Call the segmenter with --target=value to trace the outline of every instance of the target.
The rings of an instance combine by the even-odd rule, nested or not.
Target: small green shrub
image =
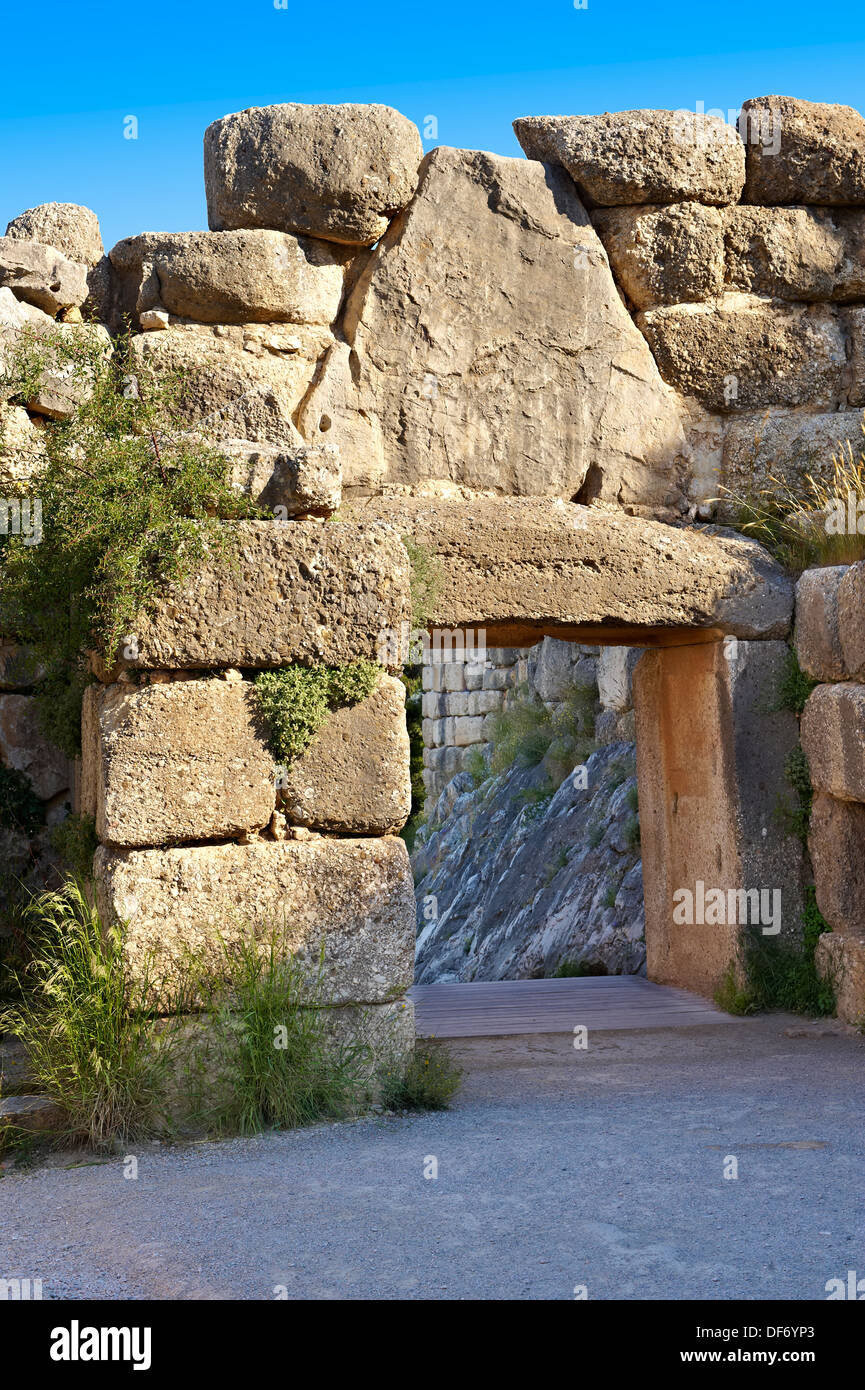
[[[586,843],[590,849],[594,849],[598,847],[604,839],[605,831],[603,824],[598,821],[594,821],[588,828],[586,834]]]
[[[802,938],[798,941],[763,936],[758,929],[749,929],[745,938],[743,953],[745,984],[738,984],[736,968],[730,967],[715,995],[716,1003],[728,1012],[741,1015],[769,1010],[782,1010],[814,1017],[833,1016],[836,1008],[835,981],[818,976],[815,963],[815,949],[820,936],[830,929],[817,908],[814,888],[806,888]]]
[[[460,1088],[463,1072],[442,1043],[418,1043],[409,1060],[383,1068],[380,1074],[380,1090],[381,1102],[385,1109],[399,1111],[446,1110]]]
[[[377,686],[382,669],[369,661],[359,661],[345,665],[332,667],[307,667],[291,664],[279,669],[260,672],[253,681],[259,711],[268,729],[268,744],[277,762],[287,765],[302,754],[331,711],[343,705],[355,704],[367,698]]]
[[[60,891],[36,896],[28,906],[30,958],[19,980],[20,1000],[2,1010],[0,1028],[16,1033],[26,1047],[37,1090],[61,1107],[67,1119],[63,1136],[101,1150],[152,1136],[165,1126],[163,1110],[170,1082],[173,1047],[179,1035],[176,1020],[157,1025],[161,989],[146,960],[133,980],[123,951],[121,928],[105,926],[76,883],[68,882]]]
[[[31,839],[45,823],[45,804],[37,797],[29,780],[23,772],[0,765],[0,828],[16,831]]]
[[[209,1130],[224,1134],[249,1134],[272,1128],[291,1128],[353,1113],[358,1107],[370,1061],[369,1049],[362,1043],[339,1044],[329,1032],[329,1001],[322,983],[322,960],[313,979],[285,947],[285,932],[275,929],[265,941],[250,935],[238,941],[219,940],[219,960],[199,976],[197,988],[205,1000],[205,1036],[198,1049],[197,1064],[200,1075],[216,1075],[217,1084],[199,1104],[198,1118],[204,1120]]]
[[[23,536],[9,535],[0,548],[4,630],[24,636],[44,674],[36,688],[46,734],[69,756],[79,750],[81,697],[87,680],[85,653],[93,649],[112,661],[142,612],[153,612],[166,584],[185,582],[209,553],[233,562],[232,533],[220,521],[265,515],[230,486],[230,462],[216,444],[208,442],[200,429],[191,434],[181,412],[185,382],[180,374],[160,376],[147,362],[131,353],[128,340],[119,340],[110,356],[95,333],[64,334],[58,329],[46,333],[23,330],[4,352],[0,398],[27,405],[48,368],[60,371],[68,388],[82,397],[70,418],[45,422],[42,434],[46,457],[26,490],[17,485],[17,494],[41,500],[43,543],[27,544]]]
[[[631,852],[635,852],[640,846],[641,840],[639,820],[636,815],[631,815],[626,822],[624,828],[624,834],[627,847]]]
[[[606,976],[608,972],[607,968],[603,963],[582,961],[562,960],[553,973],[552,978],[577,978]]]
[[[810,678],[801,670],[796,653],[792,647],[788,647],[784,668],[775,704],[771,707],[772,711],[790,711],[800,717],[809,696],[818,683]]]
[[[492,728],[490,769],[495,774],[500,774],[515,766],[524,768],[536,766],[543,761],[555,789],[576,766],[584,761],[594,749],[594,732],[597,697],[594,686],[575,686],[554,712],[528,696],[527,687],[522,687],[510,705],[494,718]]]
[[[807,847],[808,836],[813,800],[813,790],[810,778],[810,771],[805,753],[801,746],[797,744],[788,755],[785,761],[785,775],[795,796],[794,805],[780,799],[775,812],[775,817],[784,832],[797,837]]]
[[[478,789],[491,775],[490,767],[482,750],[479,746],[475,746],[470,751],[464,765],[464,770],[470,776],[474,789]]]
[[[417,832],[422,822],[426,791],[423,778],[424,766],[424,744],[422,728],[422,667],[418,665],[406,666],[399,676],[406,690],[406,721],[410,747],[410,769],[412,800],[409,818],[401,833],[411,853]]]

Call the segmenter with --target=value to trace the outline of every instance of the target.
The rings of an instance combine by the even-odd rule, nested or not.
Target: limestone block
[[[849,335],[849,358],[847,403],[853,406],[865,406],[865,307],[853,307],[843,310],[843,321]],[[861,445],[861,437],[857,442]]]
[[[865,214],[849,210],[833,211],[804,207],[768,208],[742,205],[724,210],[725,276],[728,288],[781,299],[804,301],[845,300],[865,296]]]
[[[458,661],[447,661],[442,664],[442,690],[450,692],[458,692],[463,690],[465,685],[465,665]]]
[[[664,380],[684,394],[696,397],[706,408],[717,411],[755,409],[761,406],[808,404],[816,408],[831,409],[843,395],[846,364],[844,333],[834,310],[822,305],[805,306],[765,300],[754,296],[729,294],[713,304],[686,304],[647,311],[638,317]]]
[[[125,664],[143,669],[263,668],[292,662],[334,664],[379,657],[383,632],[399,632],[410,616],[409,560],[398,533],[376,524],[310,521],[230,523],[236,543],[235,567],[217,559],[207,562],[178,590],[167,590],[163,604],[149,617],[142,614],[137,625],[138,656]]]
[[[764,96],[744,102],[740,122],[747,149],[747,179],[743,195],[744,203],[769,204],[865,205],[865,122],[859,112],[848,106],[812,102],[785,96]]]
[[[722,294],[724,281],[724,223],[720,210],[695,202],[683,202],[662,206],[608,208],[593,211],[591,220],[605,247],[616,279],[632,304],[639,310],[676,303],[701,301]]]
[[[68,203],[51,202],[39,205],[25,211],[10,221],[6,229],[6,237],[36,242],[55,248],[71,261],[95,268],[105,253],[96,214],[84,206]]]
[[[285,323],[331,325],[337,316],[343,291],[344,271],[348,253],[327,243],[271,230],[240,230],[220,232],[147,233],[118,242],[110,252],[110,261],[119,275],[125,304],[132,312],[158,307],[180,317],[216,324]]]
[[[487,691],[481,690],[473,692],[468,696],[466,713],[473,716],[484,715],[495,712],[501,708],[502,702],[502,692],[491,690]]]
[[[839,799],[865,802],[865,686],[844,683],[817,686],[808,698],[801,719],[801,742],[809,764],[812,784],[816,790],[829,793]]]
[[[481,741],[485,738],[483,717],[473,716],[462,716],[454,719],[453,742],[456,747],[466,747]]]
[[[678,403],[662,382],[646,344],[620,299],[602,246],[564,171],[523,160],[438,146],[424,159],[417,195],[370,256],[348,298],[344,320],[346,343],[334,345],[297,417],[300,430],[312,442],[323,429],[340,448],[347,481],[414,486],[430,479],[511,494],[575,496],[588,479],[593,493],[624,501],[667,501],[679,495],[675,461],[687,447]],[[448,236],[442,237],[442,208],[448,208]]]
[[[836,1014],[838,1018],[861,1030],[865,1017],[865,941],[835,932],[828,932],[819,937],[815,953],[815,964],[819,974],[830,981],[836,992]]]
[[[729,420],[723,447],[722,483],[734,495],[743,496],[772,487],[771,478],[776,477],[786,481],[794,491],[802,488],[807,473],[829,482],[833,474],[833,457],[847,451],[848,442],[857,453],[862,446],[862,413],[858,411],[842,411],[814,414],[775,409],[746,414]],[[722,504],[722,513],[731,508]]]
[[[44,441],[44,428],[30,417],[21,406],[0,406],[0,485],[8,494],[11,489],[25,489],[41,470],[45,462]]]
[[[640,650],[624,647],[605,647],[600,650],[597,665],[597,680],[599,701],[604,709],[611,710],[618,714],[628,709],[631,704],[631,678],[635,667],[642,654]]]
[[[56,248],[7,236],[0,238],[0,286],[11,289],[16,296],[41,309],[52,316],[84,303],[88,293],[86,267],[68,259]]]
[[[324,943],[322,984],[331,1003],[387,1003],[405,991],[414,976],[415,905],[411,869],[404,841],[394,836],[371,839],[313,837],[308,840],[116,851],[100,846],[94,861],[96,901],[105,920],[124,923],[124,949],[133,974],[143,976],[149,957],[156,976],[165,971],[177,985],[187,949],[203,963],[218,963],[217,935],[230,943],[257,938],[265,945],[275,932],[313,978]]]
[[[232,461],[231,484],[235,489],[248,495],[261,507],[271,509],[279,519],[302,515],[311,516],[329,516],[339,509],[342,493],[342,472],[338,450],[326,444],[306,446],[298,440],[297,444],[265,445],[246,440],[226,440],[221,447]]]
[[[842,800],[819,791],[813,801],[809,832],[809,849],[813,866],[817,906],[834,931],[865,940],[865,806],[856,801]]]
[[[94,690],[96,731],[96,829],[101,841],[124,847],[160,846],[178,842],[228,838],[247,830],[260,829],[268,825],[276,804],[274,761],[267,747],[250,681],[211,679],[141,685],[122,683]]]
[[[575,683],[575,669],[580,657],[578,648],[572,643],[548,637],[532,653],[531,683],[542,701],[551,702],[564,699]]]
[[[699,528],[676,528],[599,507],[582,507],[554,499],[499,498],[460,501],[373,498],[363,513],[387,522],[438,556],[443,578],[431,622],[486,630],[488,640],[534,643],[545,633],[586,642],[603,634],[633,646],[630,636],[640,630],[705,627],[747,638],[783,636],[789,629],[793,600],[793,583],[758,545],[739,536],[717,535]]]
[[[287,769],[285,785],[279,798],[290,822],[325,831],[358,835],[381,835],[402,829],[411,811],[410,749],[405,716],[405,686],[395,677],[383,676],[375,692],[358,704],[333,711],[303,754]]]
[[[718,117],[682,111],[639,110],[591,115],[525,117],[513,122],[517,138],[529,159],[562,164],[581,192],[594,205],[664,204],[692,200],[707,204],[721,205],[738,202],[745,179],[745,156],[737,131]]]
[[[465,686],[468,691],[477,691],[483,689],[483,683],[486,666],[479,664],[467,664],[464,671]]]
[[[36,702],[32,696],[12,693],[0,694],[0,763],[24,774],[29,780],[37,797],[45,802],[72,786],[72,769],[69,760],[45,738],[41,728]]]
[[[857,680],[865,680],[865,562],[860,562],[849,567],[841,577],[837,591],[838,632],[843,665],[847,676]]]
[[[409,203],[417,183],[417,172],[423,153],[419,133],[413,123],[392,108],[376,104],[307,105],[287,103],[233,113],[209,125],[204,136],[204,163],[209,225],[214,230],[263,227],[313,236],[340,243],[370,245],[383,235],[391,218]]]
[[[813,679],[830,682],[844,679],[847,673],[840,640],[838,610],[838,589],[848,567],[837,566],[807,570],[801,575],[796,588],[795,645],[798,662],[802,670]]]
[[[201,423],[217,439],[242,439],[279,445],[296,438],[293,414],[312,381],[317,363],[331,341],[330,331],[322,326],[293,325],[289,331],[284,325],[213,326],[172,323],[166,331],[145,333],[132,337],[131,348],[157,372],[182,373],[184,388],[181,417],[192,427]]]

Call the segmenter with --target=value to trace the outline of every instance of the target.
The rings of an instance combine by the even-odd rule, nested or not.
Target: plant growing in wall
[[[85,654],[92,649],[111,660],[141,611],[152,610],[164,585],[186,580],[209,550],[230,555],[230,531],[219,522],[263,515],[247,498],[231,490],[226,455],[200,431],[192,435],[180,419],[183,382],[177,375],[160,376],[132,354],[128,340],[120,339],[110,354],[96,332],[63,335],[60,329],[38,334],[24,330],[5,354],[0,400],[25,406],[35,399],[44,382],[62,380],[64,392],[79,402],[69,417],[44,422],[44,452],[24,493],[41,506],[42,541],[29,544],[24,536],[10,535],[0,551],[3,628],[24,638],[44,671],[36,687],[46,734],[70,756],[78,752],[81,694],[88,680]]]

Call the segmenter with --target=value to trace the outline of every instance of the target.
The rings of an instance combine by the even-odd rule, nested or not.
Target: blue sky
[[[206,227],[201,147],[205,125],[227,112],[282,101],[380,101],[395,106],[418,123],[436,116],[439,143],[519,155],[509,122],[518,115],[587,112],[645,107],[736,110],[747,97],[777,93],[850,104],[865,112],[865,9],[860,0],[785,0],[775,5],[701,3],[697,0],[592,0],[581,10],[570,0],[379,0],[366,5],[340,0],[285,0],[285,9],[268,0],[139,0],[28,4],[7,0],[4,33],[20,39],[8,44],[0,93],[0,222],[43,200],[82,202],[98,212],[107,244],[143,230],[185,230]],[[124,139],[126,117],[137,117],[138,139]]]

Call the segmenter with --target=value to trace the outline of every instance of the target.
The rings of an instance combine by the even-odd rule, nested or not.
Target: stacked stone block
[[[83,722],[82,811],[94,816],[100,843],[94,862],[96,900],[105,921],[122,923],[125,950],[134,973],[149,968],[165,980],[168,1003],[188,952],[206,964],[217,957],[217,933],[229,941],[284,932],[285,945],[314,978],[323,947],[322,985],[335,1010],[352,1010],[332,1023],[342,1035],[361,1024],[391,1050],[404,1053],[413,1043],[412,1010],[403,996],[413,977],[414,895],[407,850],[397,833],[409,815],[411,794],[403,686],[385,671],[366,700],[334,711],[301,755],[286,767],[274,764],[252,684],[256,672],[295,662],[310,666],[376,659],[382,630],[400,627],[409,614],[409,560],[398,536],[385,527],[320,521],[237,523],[235,567],[213,560],[180,592],[169,592],[156,616],[139,624],[134,650],[87,692]]]
[[[860,1027],[865,1021],[865,634],[865,562],[804,572],[797,589],[796,646],[801,669],[819,683],[808,698],[801,720],[801,737],[814,790],[809,840],[818,907],[833,930],[818,942],[818,966],[835,981],[839,1016]]]

